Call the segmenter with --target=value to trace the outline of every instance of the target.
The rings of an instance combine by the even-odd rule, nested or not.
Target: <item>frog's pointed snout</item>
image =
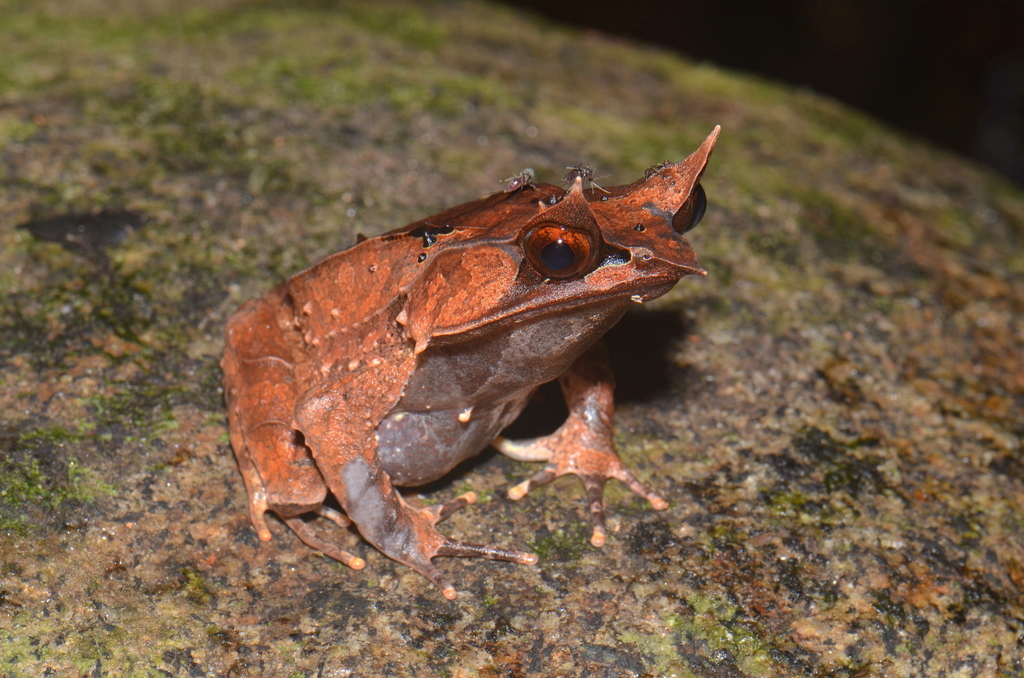
[[[667,287],[659,292],[655,292],[644,296],[644,301],[661,295],[682,278],[688,275],[707,276],[707,271],[698,264],[695,252],[686,240],[665,228],[660,234],[656,234],[644,245],[630,247],[630,254],[638,274],[648,281],[659,280],[665,281]]]

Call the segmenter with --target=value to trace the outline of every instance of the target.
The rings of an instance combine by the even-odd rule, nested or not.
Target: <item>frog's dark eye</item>
[[[683,234],[693,229],[701,220],[705,213],[707,205],[706,195],[702,186],[698,184],[689,198],[674,216],[673,221],[673,227],[678,233]]]
[[[590,234],[582,230],[568,227],[553,223],[542,223],[531,229],[524,238],[524,247],[526,255],[531,265],[546,278],[565,279],[579,275],[589,269],[595,262],[599,247]]]

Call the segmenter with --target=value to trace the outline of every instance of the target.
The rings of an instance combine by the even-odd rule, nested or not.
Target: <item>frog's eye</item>
[[[546,278],[564,279],[576,276],[592,267],[598,254],[599,246],[588,232],[552,223],[542,223],[531,229],[524,238],[524,249],[527,257],[533,267]]]
[[[683,205],[676,213],[673,218],[673,227],[678,233],[683,234],[693,229],[701,220],[705,213],[707,205],[706,195],[702,186],[698,184],[687,201]]]

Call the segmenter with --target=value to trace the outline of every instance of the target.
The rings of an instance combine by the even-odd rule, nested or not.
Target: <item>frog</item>
[[[592,527],[590,543],[597,548],[607,543],[604,486],[613,477],[658,511],[669,504],[624,465],[613,443],[614,379],[601,338],[632,306],[663,296],[685,275],[706,275],[684,235],[702,219],[708,202],[700,181],[721,129],[717,125],[696,151],[683,161],[658,163],[632,184],[604,188],[589,185],[593,172],[572,168],[561,186],[536,182],[532,171],[521,173],[502,191],[457,206],[335,253],[241,306],[226,321],[222,367],[230,440],[248,497],[249,520],[262,542],[272,538],[266,514],[275,513],[302,543],[358,571],[367,563],[313,526],[323,517],[351,538],[351,526],[378,551],[423,575],[449,600],[458,592],[432,560],[444,556],[474,557],[531,565],[538,563],[536,554],[498,546],[463,542],[439,532],[437,523],[478,500],[475,492],[419,507],[398,488],[416,488],[436,481],[490,446],[517,461],[544,463],[544,467],[506,492],[514,502],[560,477],[573,474],[583,483]],[[556,432],[530,440],[507,440],[500,433],[519,416],[539,386],[558,380],[569,414]]]

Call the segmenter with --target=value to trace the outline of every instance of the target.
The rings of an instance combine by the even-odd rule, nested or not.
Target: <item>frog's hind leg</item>
[[[326,543],[297,516],[313,511],[346,528],[348,519],[323,505],[328,490],[301,435],[292,424],[297,382],[293,357],[294,332],[281,309],[289,307],[278,287],[262,298],[248,303],[229,319],[226,332],[227,348],[222,362],[232,444],[248,494],[250,519],[261,541],[269,541],[272,536],[264,515],[268,511],[276,512],[304,543],[358,570],[362,560]]]
[[[436,556],[480,557],[529,564],[537,563],[536,555],[493,546],[467,544],[448,537],[437,530],[436,525],[456,511],[477,501],[475,493],[467,493],[448,502],[418,509],[407,504],[382,466],[377,450],[376,427],[399,397],[417,358],[411,350],[388,361],[376,361],[364,369],[351,371],[328,389],[307,391],[296,408],[296,423],[304,433],[318,466],[347,515],[365,539],[389,557],[414,569],[438,587],[446,598],[455,599],[456,590],[431,561]]]

